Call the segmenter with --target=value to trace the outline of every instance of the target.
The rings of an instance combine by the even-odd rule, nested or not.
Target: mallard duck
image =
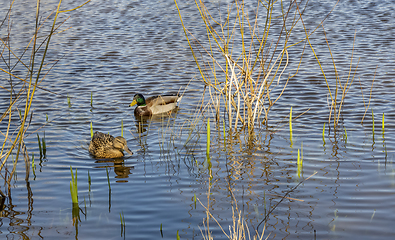
[[[129,148],[128,149],[126,139],[120,136],[114,138],[114,137],[109,134],[106,134],[99,132],[96,131],[93,136],[89,146],[89,151],[94,157],[99,158],[119,158],[124,156],[123,149],[127,152],[132,155],[133,154]]]
[[[148,116],[165,113],[169,112],[176,108],[177,104],[181,99],[181,97],[176,95],[172,96],[168,95],[165,95],[153,96],[146,99],[144,97],[142,94],[136,94],[133,99],[132,103],[128,106],[133,106],[137,104],[137,106],[134,111],[134,114],[138,116]]]

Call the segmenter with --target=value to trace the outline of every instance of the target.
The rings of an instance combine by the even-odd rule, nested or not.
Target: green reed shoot
[[[48,123],[48,114],[46,114],[46,120]]]
[[[206,151],[206,155],[209,156],[210,150],[210,120],[208,117],[207,124],[207,142]]]
[[[70,191],[73,204],[74,203],[78,204],[78,195],[77,178],[77,168],[75,172],[75,178],[73,172],[71,165],[70,167],[71,174],[72,180],[70,182]]]
[[[162,222],[160,225],[160,230],[162,233]]]
[[[322,133],[322,138],[325,145],[325,121],[324,123]]]
[[[344,135],[345,143],[347,143],[347,138],[348,140],[346,128],[344,126]]]
[[[88,171],[88,181],[89,193],[91,190],[91,178],[89,170]]]
[[[70,98],[67,94],[67,97],[68,107],[71,108],[71,103]]]
[[[35,170],[36,170],[36,166],[34,160],[34,153],[32,153],[32,170],[34,177],[36,177]]]
[[[289,125],[290,135],[292,138],[292,108],[291,106],[289,120]]]
[[[46,157],[46,149],[45,134],[45,130],[44,132],[44,137],[42,139],[42,145],[43,155],[45,159]]]
[[[179,231],[178,229],[177,232],[177,240],[180,240]]]
[[[106,171],[108,183],[109,190],[111,191],[111,189],[109,177],[108,167],[106,165]]]
[[[40,140],[38,132],[37,135],[38,143],[40,155],[40,160],[43,156],[43,153],[41,145],[41,141]]]
[[[382,119],[382,133],[384,139],[384,130],[385,132],[384,125],[384,114],[383,112]]]
[[[298,148],[297,163],[297,170],[298,178],[300,178],[300,175],[302,171],[303,167],[303,149],[302,152],[302,158],[300,152],[300,151]]]
[[[121,119],[121,135],[123,138],[123,119]]]
[[[125,221],[123,211],[120,213],[121,228],[121,237],[124,233],[125,235],[126,230],[125,232],[126,225],[125,227]]]
[[[91,120],[90,127],[91,138],[93,138],[93,129],[92,122]]]
[[[90,103],[91,107],[93,107],[93,93],[91,90]]]
[[[194,192],[194,199],[193,197],[194,201],[194,206],[196,210],[196,194]]]

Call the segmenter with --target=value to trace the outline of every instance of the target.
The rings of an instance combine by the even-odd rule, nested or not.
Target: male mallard
[[[137,103],[137,106],[134,111],[134,114],[140,116],[148,116],[165,113],[169,112],[176,108],[176,106],[177,102],[181,100],[181,97],[176,95],[175,96],[165,95],[149,97],[146,100],[142,94],[136,94],[133,99],[132,103],[128,106],[133,106]]]
[[[124,156],[123,149],[127,152],[132,155],[133,154],[129,148],[127,147],[127,143],[126,141],[123,137],[119,136],[115,138],[109,134],[106,134],[99,132],[96,131],[93,136],[89,146],[89,151],[94,157],[99,158],[119,158]]]

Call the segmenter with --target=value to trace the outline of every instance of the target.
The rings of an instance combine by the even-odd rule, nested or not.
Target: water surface
[[[288,85],[282,97],[272,108],[268,125],[256,128],[256,140],[253,145],[246,144],[244,133],[223,142],[222,124],[211,123],[212,137],[211,158],[212,179],[206,165],[206,117],[215,118],[211,111],[204,111],[194,128],[190,127],[196,117],[195,110],[201,104],[204,88],[184,34],[174,2],[169,0],[161,2],[120,0],[111,2],[91,2],[75,12],[61,15],[61,21],[70,16],[62,28],[67,30],[53,37],[48,54],[48,60],[60,59],[41,84],[35,97],[33,107],[34,116],[25,140],[28,152],[35,155],[37,170],[25,181],[25,165],[20,161],[1,220],[0,234],[3,239],[175,239],[178,230],[181,239],[202,239],[201,231],[206,214],[203,206],[193,201],[195,195],[204,204],[227,232],[232,222],[232,207],[240,210],[251,230],[257,227],[271,209],[287,194],[290,199],[285,199],[268,215],[265,233],[271,239],[312,239],[316,230],[317,239],[390,239],[395,233],[393,226],[394,207],[394,130],[395,116],[392,111],[394,107],[394,8],[391,1],[341,1],[324,24],[341,79],[347,78],[352,50],[354,45],[353,70],[359,58],[358,73],[346,98],[340,127],[347,130],[347,141],[341,132],[326,131],[325,144],[321,135],[324,122],[329,122],[328,91],[321,72],[311,51],[307,47],[299,73]],[[180,91],[185,93],[178,111],[169,117],[153,119],[139,124],[128,105],[137,91],[148,96],[164,93],[176,94]],[[94,129],[117,136],[121,134],[121,121],[128,145],[135,154],[119,160],[96,160],[88,154],[91,122]],[[14,20],[12,43],[16,53],[20,54],[34,32],[34,1],[15,3],[13,14],[19,21]],[[185,24],[204,41],[205,30],[194,2],[179,2]],[[322,28],[310,38],[330,79],[334,82],[334,72]],[[334,1],[309,2],[304,19],[309,26],[316,26],[334,5]],[[69,189],[70,166],[78,171],[78,183],[80,207],[80,220],[73,225],[72,207]],[[293,123],[293,138],[290,142],[286,118],[292,105],[294,117],[311,108]],[[37,141],[37,133],[43,138],[44,130],[47,147],[46,158],[40,162]],[[375,79],[368,113],[361,125],[365,110],[361,90],[362,86],[366,106],[373,77]],[[296,163],[297,151],[303,147],[303,172],[298,176]],[[227,239],[213,220],[209,227],[216,239]],[[2,113],[8,105],[9,95],[5,89],[0,89]],[[56,1],[42,3],[43,17],[55,8]],[[82,3],[75,1],[70,3],[62,3],[62,9],[70,9]],[[385,135],[380,130],[382,113],[385,113]],[[373,136],[371,110],[375,113],[376,131]],[[125,217],[125,232],[121,233],[120,213]],[[1,86],[8,86],[7,76],[2,74]],[[1,6],[1,20],[5,15],[8,3]],[[3,39],[8,33],[4,24],[0,30]],[[3,133],[7,126],[3,119],[0,129]],[[111,193],[108,185],[106,168],[109,172]],[[303,36],[303,31],[295,31],[295,37]],[[13,127],[17,128],[19,121],[15,117]],[[212,2],[226,6],[230,2]],[[299,52],[302,46],[289,50]],[[89,191],[88,173],[92,180]],[[316,173],[298,186],[301,181]],[[12,167],[11,157],[7,166]],[[163,237],[159,230],[162,223]],[[1,190],[8,193],[4,185]],[[207,202],[208,190],[211,198]],[[23,101],[17,106],[23,108]]]

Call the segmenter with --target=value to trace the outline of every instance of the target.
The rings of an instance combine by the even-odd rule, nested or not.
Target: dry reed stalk
[[[285,9],[281,7],[283,25],[279,34],[274,47],[268,45],[269,39],[269,32],[272,27],[273,12],[276,1],[260,2],[256,5],[255,14],[250,22],[249,10],[243,1],[236,1],[228,7],[225,19],[216,20],[202,0],[196,0],[195,3],[207,32],[207,45],[202,44],[185,26],[176,0],[175,2],[186,37],[205,86],[222,96],[213,101],[214,107],[219,105],[218,99],[222,99],[228,118],[228,125],[230,129],[238,130],[247,127],[251,133],[256,124],[261,122],[267,123],[269,111],[272,106],[281,96],[290,79],[296,75],[299,69],[304,50],[300,53],[300,61],[294,74],[290,74],[282,84],[282,91],[274,95],[273,90],[280,85],[280,81],[287,68],[289,63],[288,49],[303,41],[290,45],[288,43],[292,31],[301,18],[297,16],[297,11],[293,2]],[[286,24],[293,8],[294,19],[288,25]],[[259,26],[261,16],[266,20],[264,27]],[[265,11],[260,12],[260,5],[263,4]],[[200,51],[201,59],[194,52]],[[263,27],[263,35],[258,31]],[[209,60],[205,60],[206,55]]]
[[[57,4],[55,9],[45,18],[40,17],[40,1],[38,0],[35,11],[35,22],[34,33],[29,42],[20,55],[13,51],[8,42],[12,34],[11,30],[12,12],[14,1],[11,2],[8,12],[3,22],[8,21],[8,36],[6,39],[0,38],[2,49],[0,56],[4,59],[8,59],[8,62],[4,60],[5,68],[0,66],[0,71],[5,74],[5,78],[9,78],[9,86],[0,86],[10,93],[10,101],[9,105],[0,118],[0,123],[8,116],[8,124],[6,132],[0,132],[4,137],[0,155],[0,171],[4,170],[8,159],[16,147],[15,159],[11,172],[6,167],[5,172],[9,173],[8,178],[3,175],[5,182],[9,186],[17,165],[21,151],[23,152],[26,166],[26,180],[29,175],[29,156],[26,148],[24,144],[24,138],[32,120],[33,115],[31,109],[37,88],[44,89],[39,87],[40,84],[45,78],[48,73],[57,62],[57,60],[51,63],[46,63],[46,59],[47,53],[52,36],[55,35],[64,22],[58,23],[58,14],[66,11],[60,11],[61,0]],[[45,27],[51,15],[54,21],[49,26],[49,33],[39,42],[39,34],[46,31]],[[21,123],[16,129],[11,125],[13,113],[18,112]],[[28,49],[32,49],[28,64],[23,61],[23,58]],[[14,74],[13,71],[19,64],[24,70],[20,76]],[[23,111],[19,111],[17,105],[22,104],[24,100],[24,106]],[[49,69],[45,70],[48,64],[52,64]],[[27,78],[21,77],[24,73]],[[17,90],[15,86],[21,86]],[[38,55],[39,50],[43,51]],[[8,56],[3,55],[8,52]],[[39,69],[34,69],[36,65]],[[12,61],[14,65],[10,65]]]

